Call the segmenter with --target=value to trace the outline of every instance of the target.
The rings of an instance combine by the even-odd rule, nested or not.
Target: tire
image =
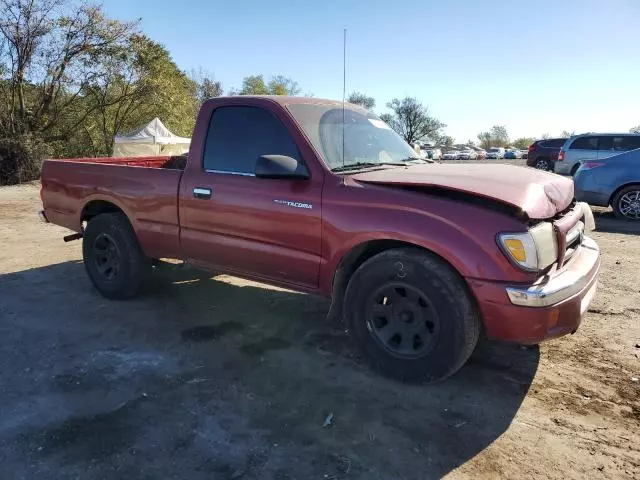
[[[552,170],[551,163],[548,158],[541,158],[537,159],[535,164],[535,168],[538,169],[546,171],[550,171]]]
[[[83,237],[83,258],[86,271],[95,288],[105,297],[111,299],[123,300],[135,297],[152,269],[152,260],[144,255],[139,245],[133,228],[124,214],[120,213],[105,213],[92,218],[85,229]]]
[[[447,264],[435,255],[415,249],[392,249],[378,254],[364,262],[354,273],[349,282],[345,296],[344,317],[349,331],[356,344],[374,368],[395,379],[411,382],[432,382],[444,379],[456,372],[467,360],[475,348],[481,329],[481,321],[473,299],[463,279]]]
[[[614,197],[611,203],[614,213],[617,217],[629,220],[640,221],[640,185],[631,185],[620,190]]]

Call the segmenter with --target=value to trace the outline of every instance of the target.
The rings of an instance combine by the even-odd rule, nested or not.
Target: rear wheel
[[[546,171],[550,171],[551,169],[551,164],[549,160],[545,158],[539,158],[541,159],[537,159],[535,164],[535,168],[538,169]]]
[[[374,367],[395,378],[407,381],[437,381],[452,375],[464,364],[471,354],[478,340],[481,325],[479,316],[466,284],[453,269],[435,255],[414,249],[393,249],[381,253],[364,262],[351,277],[345,296],[345,317],[351,335],[366,357]]]
[[[121,213],[105,213],[92,218],[88,223],[83,236],[83,258],[86,271],[96,289],[104,296],[111,299],[127,299],[135,296],[151,271],[152,260],[144,255],[139,245],[134,231],[125,215]]]
[[[612,202],[612,206],[615,214],[618,217],[636,221],[640,221],[640,185],[633,185],[624,188],[616,194]]]

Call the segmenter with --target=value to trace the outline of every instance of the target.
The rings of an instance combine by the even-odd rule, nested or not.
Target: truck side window
[[[217,108],[212,115],[206,140],[204,155],[203,169],[223,173],[253,174],[258,157],[262,155],[284,155],[292,157],[300,162],[300,154],[291,136],[282,123],[269,112],[261,108],[241,106],[231,106]]]

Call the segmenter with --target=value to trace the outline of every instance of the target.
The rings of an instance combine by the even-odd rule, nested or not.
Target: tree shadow
[[[406,385],[376,375],[358,356],[342,326],[325,320],[328,304],[325,300],[226,277],[213,278],[183,266],[161,266],[143,297],[126,303],[105,300],[92,289],[80,262],[69,262],[0,276],[0,364],[12,367],[0,369],[0,459],[9,478],[35,475],[102,477],[113,475],[207,478],[333,478],[337,479],[440,478],[484,450],[508,429],[532,382],[539,362],[539,349],[482,342],[466,366],[450,379],[434,385]]]

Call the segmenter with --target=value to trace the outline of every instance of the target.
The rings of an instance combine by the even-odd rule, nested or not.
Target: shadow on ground
[[[108,302],[93,292],[80,263],[71,262],[0,276],[0,453],[0,463],[7,478],[40,477],[124,478],[309,479],[420,479],[441,477],[482,451],[507,429],[523,401],[538,367],[539,350],[483,342],[465,367],[450,380],[431,386],[404,385],[381,377],[369,370],[354,352],[343,328],[326,320],[327,302],[310,296],[211,279],[185,267],[162,267],[144,297],[130,302]]]
[[[640,221],[634,221],[617,218],[611,210],[603,209],[597,208],[599,209],[594,209],[594,217],[596,225],[596,231],[610,233],[619,233],[636,235],[640,234]]]

